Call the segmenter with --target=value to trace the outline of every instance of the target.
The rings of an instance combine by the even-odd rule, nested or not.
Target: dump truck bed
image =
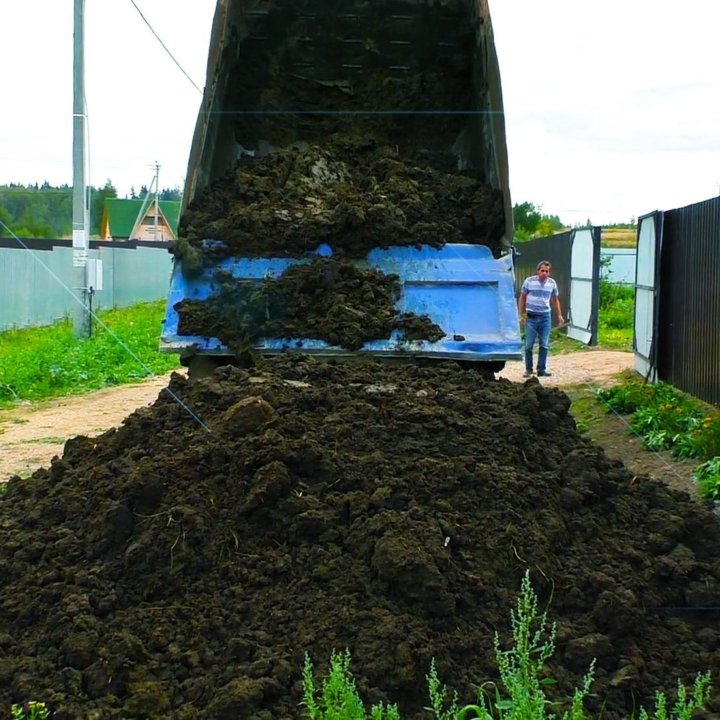
[[[206,85],[190,155],[175,262],[160,349],[184,353],[232,354],[227,339],[209,333],[188,334],[178,314],[188,302],[211,302],[228,277],[248,286],[281,279],[288,268],[308,263],[316,254],[397,277],[396,311],[424,317],[442,329],[441,340],[413,339],[395,329],[385,336],[371,338],[351,351],[383,356],[412,355],[485,361],[520,357],[519,325],[515,305],[511,249],[512,221],[500,80],[488,5],[483,0],[336,0],[331,7],[323,0],[218,0],[210,47]],[[256,351],[277,352],[294,349],[327,355],[348,355],[349,348],[308,331],[290,336],[252,336]]]

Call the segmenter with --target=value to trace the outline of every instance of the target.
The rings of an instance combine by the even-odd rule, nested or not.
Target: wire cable
[[[154,36],[171,59],[197,91],[202,95],[202,91],[192,79],[176,59],[158,35],[152,26],[146,18],[134,0],[130,0],[131,3],[135,8],[142,19],[148,27]]]

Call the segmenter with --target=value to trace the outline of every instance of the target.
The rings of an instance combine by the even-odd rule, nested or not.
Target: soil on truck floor
[[[11,480],[0,504],[0,707],[31,699],[45,701],[58,718],[301,718],[301,670],[305,652],[322,668],[333,649],[350,649],[359,690],[368,702],[397,701],[404,719],[428,718],[425,676],[434,657],[441,677],[472,701],[476,686],[497,678],[491,639],[496,629],[506,643],[510,616],[525,571],[558,626],[557,648],[547,671],[558,680],[557,695],[565,698],[597,658],[596,677],[588,706],[610,720],[623,718],[660,688],[672,691],[678,678],[690,683],[698,671],[720,672],[716,609],[720,598],[720,528],[709,509],[682,493],[632,473],[577,432],[565,393],[536,381],[487,380],[450,362],[431,366],[322,363],[289,354],[252,369],[224,368],[198,382],[176,375],[151,407],[141,408],[101,436],[69,439],[62,456],[28,478]]]
[[[343,257],[364,258],[370,250],[380,247],[419,245],[439,247],[449,242],[484,244],[499,252],[505,224],[502,194],[470,173],[457,171],[457,159],[450,155],[438,157],[426,151],[403,152],[395,145],[388,145],[370,135],[358,138],[346,133],[326,137],[320,145],[297,144],[278,148],[259,158],[244,156],[231,173],[215,182],[191,203],[181,218],[180,235],[187,240],[176,245],[175,254],[183,257],[183,270],[191,272],[193,260],[214,266],[223,257],[302,257],[326,242],[335,254]]]

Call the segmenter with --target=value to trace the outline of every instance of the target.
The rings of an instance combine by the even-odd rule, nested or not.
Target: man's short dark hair
[[[540,270],[542,266],[547,266],[551,270],[552,266],[550,262],[545,260],[538,262],[536,269],[536,272]]]

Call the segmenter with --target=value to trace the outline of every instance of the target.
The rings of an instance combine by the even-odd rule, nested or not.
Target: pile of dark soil
[[[184,300],[176,306],[179,318],[178,331],[180,335],[217,337],[238,356],[249,350],[262,337],[317,339],[352,350],[360,349],[367,341],[380,338],[389,339],[395,329],[407,340],[419,339],[440,340],[446,333],[426,316],[398,312],[395,305],[401,293],[398,275],[382,273],[375,269],[363,269],[349,263],[319,257],[308,263],[291,266],[277,279],[266,279],[257,284],[240,283],[228,274],[216,273],[216,291],[205,301]]]
[[[152,407],[136,411],[118,428],[95,438],[69,439],[62,457],[26,480],[14,479],[0,502],[0,706],[29,699],[46,701],[59,718],[298,718],[304,652],[321,666],[333,649],[350,648],[359,689],[368,701],[397,700],[405,719],[427,718],[425,675],[434,656],[441,676],[470,701],[475,686],[496,677],[491,639],[495,631],[508,638],[508,617],[526,569],[558,628],[557,650],[549,669],[562,696],[578,683],[594,656],[598,660],[592,709],[604,707],[607,720],[622,718],[660,688],[672,691],[678,678],[690,683],[698,671],[720,672],[717,608],[720,595],[720,533],[714,516],[684,495],[628,472],[576,433],[566,394],[531,381],[523,385],[484,380],[450,363],[431,366],[321,363],[287,354],[251,371],[227,367],[196,383],[176,376]]]
[[[180,235],[187,239],[176,244],[175,253],[183,259],[184,272],[192,272],[228,256],[265,257],[301,257],[326,242],[337,256],[363,258],[372,248],[415,245],[441,246],[449,242],[484,244],[497,249],[504,232],[504,215],[502,194],[471,175],[449,168],[442,170],[420,151],[404,156],[393,146],[379,144],[372,138],[356,140],[350,135],[329,137],[322,145],[298,145],[276,149],[263,157],[241,159],[233,174],[215,183],[188,206],[181,221]],[[219,241],[208,246],[203,240]]]

